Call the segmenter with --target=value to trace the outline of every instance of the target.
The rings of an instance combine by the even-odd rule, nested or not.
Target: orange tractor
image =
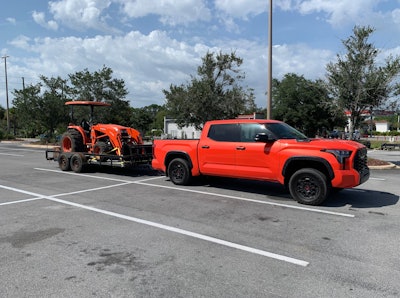
[[[75,172],[80,172],[88,165],[105,165],[117,167],[123,167],[134,166],[140,164],[146,164],[150,163],[152,156],[152,144],[144,144],[139,131],[135,129],[115,124],[107,124],[93,123],[94,107],[111,106],[107,103],[90,101],[68,101],[65,104],[71,107],[71,120],[74,121],[74,106],[88,106],[90,110],[89,122],[83,119],[79,125],[70,122],[66,132],[61,136],[60,145],[53,150],[46,150],[46,159],[58,161],[60,169],[64,171],[72,170]],[[50,152],[53,152],[53,157],[50,157]]]

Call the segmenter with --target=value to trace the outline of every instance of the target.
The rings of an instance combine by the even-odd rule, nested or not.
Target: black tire
[[[70,130],[68,131],[62,135],[61,140],[61,151],[64,152],[83,152],[84,150],[83,138],[79,131],[74,130]]]
[[[72,155],[70,162],[70,169],[76,173],[80,173],[83,171],[85,163],[85,159],[84,155],[79,153],[76,153]]]
[[[318,205],[322,203],[327,197],[328,193],[328,188],[326,176],[318,170],[310,168],[307,168],[299,170],[292,175],[289,181],[289,190],[292,197],[297,201],[302,204],[311,205]]]
[[[191,179],[191,173],[187,160],[180,158],[176,158],[171,161],[168,167],[168,175],[173,183],[177,185],[188,185]]]
[[[107,160],[107,158],[103,156],[100,156],[106,154],[107,151],[109,151],[108,147],[106,143],[101,141],[97,141],[99,142],[96,142],[93,148],[93,152],[96,156],[96,159],[101,162],[103,162]]]
[[[70,161],[66,154],[62,153],[61,153],[58,158],[58,162],[59,166],[62,171],[70,171],[71,169],[70,165]]]

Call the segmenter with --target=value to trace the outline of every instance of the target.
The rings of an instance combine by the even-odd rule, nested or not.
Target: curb
[[[398,166],[392,163],[388,162],[389,163],[388,165],[374,166],[368,166],[370,170],[371,169],[375,169],[379,170],[392,169],[397,168],[395,169],[400,169],[400,166]]]

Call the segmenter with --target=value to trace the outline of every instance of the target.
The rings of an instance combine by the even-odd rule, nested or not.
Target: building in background
[[[164,129],[163,133],[161,137],[163,139],[199,139],[201,134],[201,130],[197,130],[194,126],[190,125],[189,126],[179,127],[175,121],[176,119],[169,118],[164,116]],[[261,113],[252,113],[254,114],[243,115],[239,115],[236,119],[265,119],[265,115]]]

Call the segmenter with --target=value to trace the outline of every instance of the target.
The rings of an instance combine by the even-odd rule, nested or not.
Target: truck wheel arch
[[[319,157],[301,156],[296,157],[292,157],[287,160],[286,161],[282,169],[282,176],[284,177],[285,185],[287,185],[292,175],[298,170],[302,168],[313,168],[319,171],[325,175],[328,183],[335,177],[334,172],[329,162],[324,159]]]
[[[190,171],[193,167],[193,164],[191,159],[189,155],[185,152],[181,151],[171,151],[166,154],[164,161],[165,168],[168,169],[168,167],[171,161],[177,158],[181,158],[186,160],[188,164]],[[166,175],[168,175],[168,171],[166,171]]]

